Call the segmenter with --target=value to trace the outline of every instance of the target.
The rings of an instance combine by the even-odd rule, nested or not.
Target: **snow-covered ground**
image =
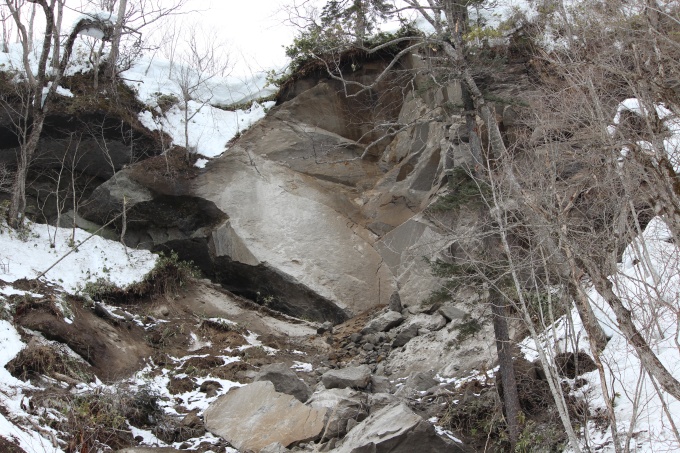
[[[122,287],[137,281],[152,269],[158,257],[147,251],[127,248],[122,244],[99,237],[81,229],[57,228],[47,225],[30,223],[26,230],[19,233],[6,227],[0,226],[0,264],[0,279],[10,283],[22,278],[33,279],[56,263],[54,267],[46,273],[44,278],[53,284],[60,286],[70,293],[75,293],[87,283],[102,278]]]
[[[75,241],[70,240],[73,230],[28,223],[26,232],[20,235],[4,226],[0,230],[0,279],[7,283],[0,285],[0,313],[7,313],[10,308],[9,295],[27,293],[13,288],[10,283],[22,278],[33,279],[71,251],[71,253],[44,275],[43,280],[50,285],[74,294],[89,281],[104,277],[122,287],[140,280],[155,264],[157,257],[148,251],[127,249],[120,243],[94,236],[80,229],[75,229]],[[0,411],[0,436],[13,440],[28,453],[63,453],[63,447],[51,441],[56,432],[43,426],[40,419],[25,409],[29,403],[28,390],[38,390],[32,385],[13,377],[5,367],[26,346],[17,330],[10,321],[0,318],[0,405],[7,413]],[[150,363],[127,382],[116,384],[126,386],[130,390],[145,388],[157,394],[161,405],[167,413],[177,415],[173,408],[179,399],[187,409],[197,409],[200,413],[220,395],[241,384],[209,376],[197,379],[199,385],[206,380],[216,381],[223,387],[214,395],[208,396],[197,389],[174,396],[168,390],[169,370],[165,369],[158,373],[154,364]],[[115,392],[117,388],[97,381],[89,384],[79,384],[73,391],[77,393],[98,392]],[[144,446],[169,446],[149,432],[131,427],[134,435],[142,436]],[[277,351],[263,345],[254,333],[248,332],[245,338],[247,344],[236,349],[259,347],[272,354]],[[220,440],[209,434],[189,441],[193,445]],[[188,359],[195,356],[189,355],[175,359],[179,368]],[[211,318],[216,323],[234,325],[232,321],[221,318]],[[238,361],[239,357],[224,355],[225,364]],[[307,370],[311,365],[298,362],[300,368]],[[28,293],[36,297],[41,295]],[[229,448],[228,452],[237,452]],[[233,351],[225,350],[225,354]]]
[[[131,68],[121,74],[122,79],[137,92],[137,97],[149,108],[138,115],[140,120],[149,130],[160,130],[172,137],[172,143],[166,143],[168,147],[173,144],[186,147],[201,156],[198,166],[204,166],[209,158],[214,158],[224,153],[228,142],[264,117],[268,109],[275,104],[271,101],[260,103],[256,101],[272,95],[276,92],[276,87],[267,84],[267,71],[255,72],[246,77],[224,76],[220,74],[198,75],[179,63],[173,63],[159,56],[141,58],[133,63]],[[22,49],[20,44],[11,44],[8,53],[0,53],[0,70],[23,73]],[[89,60],[90,49],[78,40],[71,62],[67,68],[67,75],[92,70]],[[56,91],[56,96],[73,97],[73,93],[60,85]],[[176,103],[163,112],[159,106],[159,101],[174,99]],[[32,71],[37,71],[38,54],[32,53],[29,60]],[[187,83],[195,86],[188,95],[183,88]],[[239,109],[224,110],[231,105],[240,105]],[[243,108],[243,104],[252,104],[247,108]]]
[[[149,109],[140,114],[140,120],[150,129],[162,130],[171,136],[175,144],[186,146],[206,158],[213,158],[225,152],[227,143],[265,115],[270,103],[254,104],[247,110],[226,111],[218,107],[248,102],[271,95],[273,88],[266,87],[264,71],[248,79],[214,76],[197,89],[183,107],[180,80],[172,75],[179,70],[161,57],[140,59],[123,76]],[[74,294],[87,283],[102,277],[122,286],[138,281],[153,267],[157,258],[149,252],[127,249],[122,244],[96,237],[86,240],[90,234],[82,230],[58,229],[44,225],[31,225],[21,236],[5,227],[0,228],[0,280],[10,283],[22,278],[32,279],[70,252],[68,256],[46,273],[43,279]],[[592,408],[605,408],[605,398],[613,399],[620,437],[630,442],[632,451],[647,452],[680,451],[674,420],[680,420],[680,402],[658,391],[654,383],[645,373],[635,353],[618,329],[611,310],[595,290],[588,295],[611,339],[602,355],[609,395],[603,395],[598,371],[583,375],[587,382],[576,395],[587,400]],[[670,241],[671,235],[661,218],[654,218],[642,236],[627,247],[617,274],[612,277],[617,293],[634,313],[636,323],[661,361],[680,380],[680,249]],[[8,416],[0,414],[0,436],[15,439],[26,452],[63,452],[35,429],[39,421],[22,408],[31,385],[12,377],[5,367],[25,346],[14,325],[0,318],[0,405],[7,410]],[[564,317],[541,336],[541,347],[558,351],[566,350],[569,329],[580,340],[575,349],[590,352],[577,312],[573,309],[571,328]],[[179,397],[186,407],[203,410],[211,400],[195,391],[173,397],[167,390],[167,371],[153,376],[149,367],[141,372],[129,383],[134,386],[150,386],[170,401]],[[607,452],[614,450],[610,431],[589,422],[583,431],[585,446]],[[660,104],[653,106],[671,133],[664,143],[667,149],[679,149],[680,124],[666,107]],[[20,48],[12,45],[8,54],[0,53],[0,70],[22,71]],[[488,17],[489,25],[498,24],[517,7],[526,13],[527,1],[503,2],[503,9]],[[644,110],[635,99],[622,102],[613,126],[613,132],[623,109],[644,115]],[[73,73],[89,69],[81,47],[68,71]],[[23,293],[8,285],[0,284],[0,305],[6,309],[8,295]],[[528,338],[520,346],[529,360],[536,359],[536,343]],[[167,109],[160,109],[159,99],[174,97],[179,101]],[[150,445],[161,445],[150,433],[134,429]],[[239,384],[219,379],[222,393]],[[309,372],[312,365],[296,361],[294,369]],[[252,333],[245,347],[262,346]],[[59,86],[56,95],[72,97],[73,93]],[[679,169],[678,158],[669,151],[673,164]],[[198,165],[205,165],[208,159],[198,159]]]
[[[576,392],[576,396],[584,398],[592,409],[605,409],[605,397],[613,400],[620,439],[630,441],[631,451],[655,453],[680,451],[680,443],[674,434],[672,424],[680,419],[680,402],[664,393],[657,393],[656,385],[645,372],[634,350],[618,328],[613,313],[602,297],[593,288],[588,294],[601,324],[611,338],[601,356],[604,366],[609,395],[603,395],[598,372],[594,371],[581,376],[589,383]],[[617,274],[612,277],[618,295],[632,312],[638,329],[643,332],[652,349],[664,365],[676,378],[680,379],[680,347],[678,343],[680,304],[680,249],[671,242],[671,234],[661,218],[656,217],[649,223],[642,236],[627,247]],[[576,349],[590,353],[587,336],[577,312],[574,308],[570,315],[573,327],[563,318],[541,335],[541,348],[557,352],[574,351],[568,338],[579,338]],[[584,431],[584,444],[598,451],[614,451],[610,429],[597,428],[595,421],[590,421]],[[527,359],[537,359],[536,343],[529,338],[520,345]]]
[[[171,136],[174,144],[186,147],[192,151],[206,158],[214,158],[225,152],[227,143],[236,136],[264,117],[268,109],[275,104],[271,101],[260,104],[255,101],[275,93],[275,87],[267,85],[265,72],[257,73],[248,78],[225,77],[217,74],[211,75],[195,74],[179,64],[157,57],[138,61],[122,75],[128,84],[137,91],[139,99],[149,106],[149,110],[140,113],[139,118],[144,125],[151,130],[160,130]],[[221,107],[240,104],[253,103],[248,109],[225,110]],[[173,105],[164,110],[158,105],[170,99]],[[195,87],[189,96],[185,88],[190,85]],[[201,161],[198,166],[204,165],[205,161]]]
[[[139,281],[155,264],[157,257],[147,251],[127,249],[121,244],[95,236],[86,241],[90,234],[85,231],[50,227],[46,225],[28,224],[25,232],[20,234],[0,224],[0,280],[10,283],[22,278],[34,279],[67,254],[71,253],[44,275],[43,280],[74,294],[89,281],[94,281],[98,278],[105,278],[121,286]],[[14,326],[8,320],[0,319],[0,406],[9,412],[7,416],[0,414],[0,436],[15,440],[27,452],[43,453],[62,452],[52,441],[38,433],[35,427],[40,426],[40,421],[26,412],[22,406],[28,402],[24,392],[33,386],[13,377],[5,367],[25,346]],[[5,296],[24,293],[0,282],[0,313],[6,313],[9,302]]]

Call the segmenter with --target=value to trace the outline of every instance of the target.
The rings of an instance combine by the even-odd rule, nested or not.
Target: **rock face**
[[[309,441],[319,438],[324,427],[325,410],[320,410],[303,405],[294,397],[276,392],[272,383],[267,381],[261,381],[231,391],[217,399],[204,413],[205,424],[208,431],[223,438],[240,450],[261,451],[264,447],[277,442],[285,446],[298,442]]]
[[[371,376],[371,371],[369,367],[365,365],[357,367],[352,367],[336,370],[329,370],[323,374],[321,380],[324,386],[328,389],[333,389],[338,388],[342,389],[347,388],[362,389],[367,387],[370,382]]]
[[[310,395],[310,389],[289,367],[281,363],[264,366],[255,376],[254,381],[268,381],[272,383],[276,391],[282,393],[293,396],[303,403],[306,402]]]
[[[280,96],[280,104],[244,134],[223,155],[180,182],[147,170],[145,162],[122,171],[93,194],[85,219],[103,222],[106,213],[120,212],[123,200],[135,221],[128,222],[126,241],[132,245],[179,252],[181,258],[194,261],[209,277],[230,291],[287,314],[316,321],[339,323],[356,314],[383,304],[395,310],[420,304],[438,284],[423,257],[431,259],[451,244],[449,233],[422,214],[446,185],[453,168],[470,162],[463,117],[441,109],[441,104],[462,105],[462,92],[458,83],[427,89],[428,82],[405,70],[383,81],[368,94],[345,98],[342,85],[317,73],[288,85]],[[346,77],[367,84],[388,64],[379,58],[363,63]],[[404,70],[424,65],[416,56],[407,56],[400,64]],[[381,129],[383,124],[410,124],[394,136]],[[456,227],[465,227],[469,213],[463,211],[453,220]],[[181,215],[170,216],[175,201],[182,206]]]
[[[452,442],[445,440],[437,435],[432,425],[409,409],[403,402],[396,405],[388,406],[372,414],[365,420],[351,430],[340,447],[334,451],[338,453],[360,453],[364,452],[385,453],[406,453],[419,452],[440,453],[463,452],[464,450]]]

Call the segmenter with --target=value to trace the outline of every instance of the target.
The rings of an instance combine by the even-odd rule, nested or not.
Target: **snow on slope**
[[[52,284],[62,286],[66,291],[74,293],[88,281],[95,281],[98,277],[107,278],[121,287],[140,280],[155,264],[157,257],[148,251],[127,249],[122,244],[95,236],[86,241],[89,233],[79,229],[75,229],[75,242],[71,242],[72,230],[28,223],[26,232],[20,235],[4,225],[0,226],[0,280],[9,283],[22,278],[33,279],[67,253],[75,249],[72,253],[46,274],[45,279]],[[55,453],[63,451],[31,428],[41,423],[23,410],[24,391],[32,386],[11,376],[5,367],[25,346],[15,328],[10,322],[0,319],[0,405],[9,415],[0,414],[0,435],[8,439],[14,439],[26,452]],[[25,292],[14,289],[9,285],[0,283],[0,313],[6,310],[8,303],[2,295],[21,294]]]
[[[28,414],[22,409],[21,405],[24,398],[24,390],[33,387],[15,378],[6,370],[5,365],[19,353],[24,346],[17,331],[8,321],[0,320],[0,369],[0,406],[7,410],[7,416],[0,412],[0,435],[8,439],[16,441],[23,450],[30,453],[34,452],[47,453],[59,453],[63,451],[55,446],[47,439],[30,429],[26,430],[22,429],[19,424],[12,420],[29,418]]]
[[[161,58],[140,59],[123,76],[127,83],[137,91],[138,98],[155,111],[155,116],[150,110],[139,113],[139,120],[150,130],[160,130],[171,136],[174,144],[186,147],[199,155],[210,158],[216,157],[225,152],[227,143],[236,136],[264,117],[268,108],[274,105],[274,102],[265,102],[262,106],[255,101],[249,109],[240,109],[229,111],[216,107],[241,104],[269,96],[275,92],[275,87],[267,87],[265,73],[260,72],[247,79],[217,76],[205,76],[206,80],[197,87],[185,104],[182,92],[181,67]],[[158,107],[159,99],[168,99],[173,96],[178,102],[165,112]],[[189,75],[192,84],[198,82],[200,78]],[[188,127],[185,131],[185,125],[188,121]]]
[[[265,116],[267,107],[272,106],[274,102],[267,102],[262,105],[254,102],[251,108],[245,110],[227,111],[194,101],[188,101],[188,115],[179,105],[175,105],[162,116],[154,118],[150,111],[145,111],[139,114],[140,121],[150,130],[162,130],[171,136],[175,144],[185,146],[199,155],[210,158],[217,157],[226,151],[226,146],[229,141]],[[184,125],[186,118],[189,118],[188,144],[186,141]]]
[[[0,225],[0,262],[6,265],[0,271],[0,279],[10,282],[23,278],[31,279],[35,278],[67,253],[74,251],[45,275],[47,281],[63,287],[67,292],[75,293],[88,282],[92,282],[99,278],[105,278],[119,286],[124,286],[137,281],[152,269],[158,257],[147,251],[127,248],[121,244],[96,236],[84,242],[91,234],[76,227],[74,240],[71,244],[72,229],[55,227],[39,224],[28,224],[26,232],[20,235],[16,232]]]
[[[680,451],[680,444],[673,434],[668,414],[674,420],[680,420],[680,402],[664,393],[660,396],[650,378],[645,373],[633,349],[619,330],[613,313],[605,300],[592,288],[588,294],[601,324],[611,338],[601,356],[610,393],[608,397],[602,394],[598,372],[594,371],[581,376],[589,383],[577,391],[577,395],[588,401],[591,408],[605,408],[605,397],[613,398],[619,434],[623,440],[630,431],[631,451],[650,453]],[[649,224],[642,235],[626,248],[618,273],[611,277],[617,293],[632,312],[638,329],[645,334],[647,340],[659,359],[676,378],[680,379],[680,346],[678,342],[680,303],[680,249],[669,241],[672,235],[661,218],[655,217]],[[559,351],[572,350],[567,344],[568,322],[565,316],[541,336],[542,347]],[[614,452],[610,430],[599,427],[591,420],[583,433],[590,448],[605,452]],[[586,334],[575,307],[570,314],[576,338],[581,338],[576,348],[591,354]],[[527,359],[532,360],[537,358],[534,340],[526,339],[520,346]],[[556,345],[552,339],[559,338]]]

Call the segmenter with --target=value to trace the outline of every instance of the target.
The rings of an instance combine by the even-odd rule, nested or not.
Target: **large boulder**
[[[204,413],[205,424],[208,431],[225,439],[237,449],[258,452],[268,445],[277,442],[286,447],[294,443],[315,440],[321,436],[324,426],[326,410],[305,406],[292,396],[276,392],[273,383],[266,381],[261,381],[232,390],[212,403]]]
[[[346,388],[344,389],[336,389],[324,390],[313,394],[307,404],[314,408],[323,409],[327,409],[327,418],[323,436],[325,438],[342,437],[347,431],[347,425],[349,420],[353,420],[359,422],[366,418],[368,412],[367,395],[347,388]]]
[[[416,452],[441,453],[464,452],[464,447],[438,436],[433,426],[402,403],[398,404],[386,407],[372,414],[349,432],[341,446],[334,451],[338,453],[361,453],[365,452],[380,453],[409,453]]]
[[[350,367],[334,370],[330,370],[324,373],[321,380],[326,389],[342,388],[348,388],[361,389],[365,388],[369,385],[371,378],[371,369],[366,365],[362,365],[357,367]]]
[[[298,378],[295,372],[291,370],[288,366],[282,363],[263,366],[254,378],[254,382],[263,381],[270,381],[274,386],[276,391],[282,393],[293,396],[301,402],[306,402],[311,393],[309,388],[305,382]]]

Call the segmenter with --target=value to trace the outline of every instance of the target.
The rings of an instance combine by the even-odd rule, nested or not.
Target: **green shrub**
[[[289,79],[294,78],[298,75],[304,75],[311,70],[327,69],[321,60],[326,60],[337,63],[337,56],[340,55],[340,60],[345,61],[349,57],[363,54],[364,58],[369,55],[357,47],[353,36],[344,31],[340,24],[329,24],[325,26],[314,26],[302,32],[293,40],[293,44],[286,47],[286,55],[292,60],[289,72],[278,78],[273,75],[270,82],[280,86],[284,85]],[[419,37],[423,34],[411,23],[405,23],[396,31],[391,33],[381,32],[367,37],[363,42],[363,47],[369,49],[382,45],[399,38],[412,37]],[[381,49],[380,55],[393,55],[399,52],[403,44],[397,43]]]
[[[172,295],[176,294],[180,289],[187,285],[191,279],[200,276],[200,272],[191,262],[181,261],[175,251],[167,255],[161,253],[153,269],[140,282],[129,285],[123,289],[103,278],[99,278],[94,282],[88,282],[81,291],[95,300],[103,300],[115,303],[125,303],[138,299]]]
[[[82,289],[81,292],[94,300],[100,300],[108,298],[115,294],[121,294],[125,291],[116,285],[107,278],[99,277],[95,282],[88,281]]]
[[[200,276],[200,272],[193,262],[189,262],[180,260],[177,253],[173,251],[168,255],[161,253],[154,267],[145,277],[141,282],[128,286],[128,291],[139,296],[150,296],[174,294],[181,288],[187,285],[192,278],[196,278]]]

